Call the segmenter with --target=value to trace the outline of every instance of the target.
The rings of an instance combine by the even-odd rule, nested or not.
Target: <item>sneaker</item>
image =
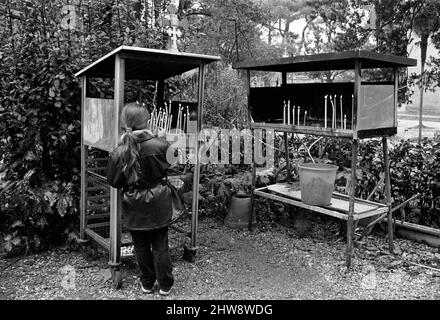
[[[159,292],[160,295],[162,296],[166,296],[170,294],[172,287],[167,290],[160,289]]]
[[[150,288],[146,288],[142,285],[141,284],[142,290],[142,292],[146,294],[148,294],[153,293],[155,288],[154,285]]]

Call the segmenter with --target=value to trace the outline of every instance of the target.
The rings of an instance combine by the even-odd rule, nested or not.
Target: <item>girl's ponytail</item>
[[[122,171],[127,181],[128,185],[134,185],[140,178],[141,173],[140,160],[140,145],[135,134],[131,131],[136,130],[142,130],[146,128],[149,117],[149,113],[146,108],[138,103],[130,103],[125,105],[121,113],[121,124],[125,131],[121,138],[120,151],[120,155],[122,163]]]
[[[140,157],[139,153],[140,149],[139,143],[133,133],[131,128],[127,128],[125,133],[121,136],[121,146],[120,146],[122,165],[123,163],[122,170],[126,178],[129,185],[136,183],[139,179],[140,173],[140,166],[139,161]]]

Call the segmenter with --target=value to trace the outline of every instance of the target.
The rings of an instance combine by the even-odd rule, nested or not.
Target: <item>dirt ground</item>
[[[114,289],[110,280],[106,253],[94,260],[87,260],[81,252],[72,252],[65,248],[56,248],[46,253],[15,259],[0,259],[0,299],[187,299],[223,299],[227,300],[240,299],[262,300],[277,299],[287,300],[294,299],[440,299],[440,271],[440,255],[437,249],[402,239],[396,239],[396,255],[387,255],[385,237],[380,235],[372,236],[357,245],[354,251],[353,267],[349,270],[345,267],[345,242],[337,236],[328,236],[329,232],[324,224],[316,225],[309,235],[300,238],[291,228],[278,224],[273,224],[267,228],[260,228],[253,232],[229,229],[220,221],[206,218],[200,221],[199,232],[199,246],[196,262],[192,264],[182,260],[183,248],[172,249],[172,255],[176,282],[171,295],[165,298],[160,297],[158,293],[141,294],[136,261],[132,258],[124,258],[123,263],[123,287],[119,290]],[[66,274],[71,274],[72,282],[66,282]]]

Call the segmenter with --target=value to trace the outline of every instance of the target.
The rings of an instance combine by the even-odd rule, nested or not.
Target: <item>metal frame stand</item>
[[[348,268],[352,266],[352,261],[354,242],[354,224],[355,206],[356,200],[355,198],[356,184],[357,160],[359,139],[357,135],[356,128],[358,109],[360,104],[362,75],[362,71],[361,60],[356,59],[354,69],[355,73],[354,88],[354,96],[355,96],[352,113],[353,113],[352,128],[354,134],[352,140],[351,177],[351,181],[349,193],[349,207],[346,220],[346,235],[347,239],[346,250],[346,264]],[[387,136],[382,136],[384,162],[385,186],[385,191],[387,211],[387,229],[389,246],[389,250],[392,254],[394,249],[393,238],[392,211],[391,204],[391,191],[389,165],[389,160],[387,140]],[[255,160],[252,163],[252,176],[251,213],[249,217],[249,230],[252,231],[252,220],[255,213],[255,193],[256,169]],[[288,132],[284,131],[283,137],[286,156],[286,166],[288,181],[291,181],[291,165],[289,157],[289,149]],[[394,67],[395,103],[397,106],[398,69]],[[250,70],[247,71],[248,99],[250,95]],[[286,73],[282,72],[282,85],[286,85]],[[254,137],[254,129],[251,125],[252,136]],[[250,120],[251,108],[249,105],[249,122]]]
[[[132,47],[121,46],[88,66],[75,75],[81,77],[82,86],[81,131],[81,189],[80,212],[80,239],[85,242],[87,236],[109,251],[109,264],[114,287],[119,289],[122,285],[121,258],[121,247],[131,245],[131,239],[126,234],[122,234],[121,211],[121,196],[118,190],[109,186],[105,178],[105,164],[108,158],[99,156],[91,158],[93,151],[89,155],[89,146],[97,149],[109,152],[117,147],[122,131],[120,124],[120,114],[124,105],[125,81],[132,79],[142,79],[156,81],[158,86],[158,104],[163,104],[164,80],[194,69],[198,68],[197,125],[195,136],[195,161],[194,165],[191,231],[187,232],[176,226],[171,226],[172,229],[191,238],[189,247],[184,247],[183,259],[194,263],[197,251],[198,213],[200,164],[198,155],[200,147],[199,132],[201,128],[204,97],[204,91],[206,64],[220,60],[220,57],[188,53]],[[110,118],[108,113],[106,120],[111,122],[104,125],[111,126],[115,130],[110,139],[106,136],[104,142],[97,139],[98,143],[88,141],[84,133],[85,129],[85,113],[86,108],[92,99],[87,97],[87,80],[94,78],[114,78],[114,94],[113,99],[94,99],[103,101],[92,103],[103,103],[107,109],[98,110],[111,110]],[[114,70],[109,70],[111,65]]]

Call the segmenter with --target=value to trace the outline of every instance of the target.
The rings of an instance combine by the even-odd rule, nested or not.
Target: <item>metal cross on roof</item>
[[[180,20],[177,15],[177,8],[174,4],[170,4],[167,8],[170,18],[168,19],[164,17],[160,20],[160,26],[167,28],[167,32],[170,37],[170,41],[168,46],[168,50],[173,51],[179,51],[177,46],[177,42],[178,38],[182,36],[182,31],[178,28],[184,28],[182,29],[187,30],[189,26],[188,19],[184,18]]]
[[[376,10],[374,5],[363,5],[362,9],[368,12],[367,17],[367,21],[364,21],[366,22],[362,24],[362,28],[369,30],[376,30],[376,25],[377,15]]]

